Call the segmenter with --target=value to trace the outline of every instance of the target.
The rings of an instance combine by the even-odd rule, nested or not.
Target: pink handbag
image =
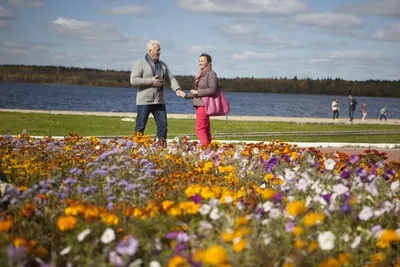
[[[223,116],[227,115],[230,111],[230,104],[229,102],[223,93],[218,89],[216,94],[213,96],[203,96],[202,99],[205,106],[206,114],[209,116]]]

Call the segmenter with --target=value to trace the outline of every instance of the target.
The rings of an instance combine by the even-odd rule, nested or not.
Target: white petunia
[[[308,185],[306,180],[302,178],[302,179],[299,180],[296,184],[296,189],[301,192],[306,192]]]
[[[60,255],[62,255],[62,256],[70,253],[71,249],[71,246],[69,246],[67,247],[62,250],[61,249]]]
[[[205,215],[209,214],[209,213],[211,210],[211,206],[207,204],[202,204],[199,210],[200,214]]]
[[[259,150],[256,146],[253,150],[253,154],[256,155],[259,153]]]
[[[394,182],[393,182],[390,187],[392,191],[393,191],[397,190],[400,186],[400,181],[398,180]]]
[[[273,219],[278,219],[282,214],[282,213],[279,209],[275,208],[271,209],[269,213],[269,217]]]
[[[351,245],[352,250],[353,249],[357,247],[361,242],[362,239],[361,236],[357,235],[355,239]]]
[[[137,259],[128,265],[128,267],[138,267],[142,266],[143,262],[143,260],[139,258],[140,259]]]
[[[150,262],[149,267],[161,267],[161,265],[158,261],[154,261],[154,260]]]
[[[323,250],[331,250],[334,248],[335,244],[335,240],[336,238],[334,234],[330,231],[325,231],[327,232],[323,232],[318,235],[318,239],[319,247]]]
[[[270,201],[266,201],[263,205],[263,208],[264,212],[268,212],[274,207],[274,203]]]
[[[239,201],[236,203],[236,208],[239,210],[243,210],[245,208],[244,204]]]
[[[324,161],[325,169],[329,170],[333,170],[336,164],[336,162],[332,159],[328,159]]]
[[[339,185],[335,185],[333,188],[333,191],[338,195],[342,195],[348,192],[349,190],[349,188],[342,184],[337,184]]]
[[[267,245],[271,243],[272,239],[270,235],[266,234],[262,234],[262,238],[265,246],[266,245]]]
[[[79,242],[82,242],[86,237],[88,235],[92,232],[91,231],[90,229],[86,229],[84,230],[80,233],[78,234],[77,239]]]
[[[100,239],[102,243],[107,244],[111,242],[115,239],[115,233],[113,229],[111,228],[107,228],[102,235]]]
[[[261,224],[264,226],[269,224],[271,221],[270,219],[265,219],[263,220],[262,220]]]
[[[346,233],[342,235],[341,238],[343,241],[347,243],[350,239],[350,237],[348,233]]]
[[[213,209],[214,208],[215,208],[219,206],[220,204],[220,203],[219,199],[215,198],[211,198],[209,202],[209,203]]]
[[[221,215],[220,210],[219,212],[218,208],[214,208],[214,210],[213,208],[210,214],[210,218],[215,221],[219,219],[220,219]]]
[[[367,221],[371,218],[372,218],[374,214],[373,213],[373,207],[367,206],[365,207],[363,207],[363,208],[358,215],[358,218],[361,220]]]

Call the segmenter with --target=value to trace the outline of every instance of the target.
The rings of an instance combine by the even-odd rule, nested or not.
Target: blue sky
[[[348,80],[385,79],[400,81],[400,0],[121,0],[0,0],[0,64],[20,64],[57,65],[122,70],[130,70],[134,61],[145,56],[145,45],[150,38],[161,41],[161,59],[166,61],[174,75],[194,75],[198,70],[198,55],[204,52],[213,56],[213,67],[219,77],[281,77],[316,78],[337,77]]]

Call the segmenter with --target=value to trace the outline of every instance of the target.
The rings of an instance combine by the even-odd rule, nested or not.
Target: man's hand
[[[157,74],[156,77],[155,75],[152,79],[152,85],[160,88],[161,87],[163,86],[163,83],[161,79],[160,80]]]
[[[177,89],[179,90],[176,90],[176,94],[179,98],[180,97],[184,98],[186,94],[187,93],[183,92],[181,89]]]

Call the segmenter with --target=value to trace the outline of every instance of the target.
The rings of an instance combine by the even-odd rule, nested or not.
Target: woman
[[[333,119],[336,119],[334,118],[338,119],[339,113],[339,103],[337,98],[335,98],[332,103],[331,105],[333,114]]]
[[[363,115],[362,120],[366,120],[365,119],[367,115],[367,108],[365,103],[363,103],[362,106],[362,113]]]
[[[212,59],[210,55],[204,53],[199,56],[199,64],[200,70],[195,77],[195,84],[193,89],[187,94],[185,96],[186,99],[192,99],[192,103],[196,110],[196,134],[199,140],[201,145],[206,146],[211,142],[211,138],[210,119],[205,110],[204,103],[201,97],[206,96],[210,96],[214,95],[217,91],[217,86],[218,82],[216,73],[212,69]]]

